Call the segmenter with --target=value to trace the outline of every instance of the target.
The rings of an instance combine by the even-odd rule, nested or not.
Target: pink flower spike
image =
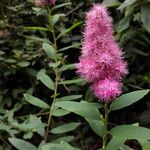
[[[101,80],[97,82],[94,83],[92,87],[93,90],[95,94],[100,100],[101,101],[105,102],[109,102],[116,98],[118,96],[122,93],[121,86],[122,84],[118,81],[113,80],[109,79],[104,79],[106,80]]]

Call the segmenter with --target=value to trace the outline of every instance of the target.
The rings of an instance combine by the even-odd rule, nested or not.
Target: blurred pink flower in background
[[[55,5],[56,1],[57,0],[35,0],[35,5],[38,7],[42,7],[40,8],[47,6],[48,4],[53,5]]]
[[[128,73],[127,66],[126,62],[123,59],[123,53],[116,42],[116,41],[113,35],[113,30],[112,26],[111,19],[108,14],[107,9],[103,6],[98,4],[94,4],[92,8],[86,15],[86,20],[85,29],[83,33],[84,36],[83,39],[81,55],[79,59],[79,63],[77,65],[77,73],[83,78],[89,82],[92,82],[92,88],[96,96],[102,101],[108,101],[112,100],[121,94],[121,87],[122,83],[121,82],[123,77]]]

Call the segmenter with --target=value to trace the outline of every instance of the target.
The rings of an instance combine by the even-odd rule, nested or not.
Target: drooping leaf
[[[41,81],[45,86],[52,90],[54,90],[54,83],[50,77],[42,70],[40,71],[39,72],[37,76],[37,79]]]
[[[43,46],[42,46],[44,50],[48,57],[49,58],[55,60],[57,56],[56,51],[53,46],[47,43],[43,43]]]
[[[110,109],[113,110],[117,110],[128,106],[136,102],[145,96],[149,91],[150,90],[139,90],[137,91],[131,92],[123,95],[118,98],[111,104]]]
[[[86,119],[92,129],[98,136],[102,137],[103,135],[104,124],[102,120],[101,122],[100,118],[99,120],[87,119]]]
[[[47,104],[43,101],[36,97],[32,96],[29,94],[24,94],[25,99],[30,103],[33,105],[37,106],[41,108],[45,109],[49,108],[48,104]]]

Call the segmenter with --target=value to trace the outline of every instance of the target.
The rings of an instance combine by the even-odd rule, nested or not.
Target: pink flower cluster
[[[48,4],[55,5],[56,0],[35,0],[35,5],[38,7],[42,7],[40,8],[47,6]]]
[[[121,81],[124,76],[128,73],[127,66],[126,62],[123,59],[123,53],[116,42],[113,33],[112,23],[111,19],[108,14],[107,9],[103,6],[98,4],[94,4],[92,8],[86,15],[86,21],[84,33],[83,32],[84,37],[82,45],[82,54],[79,59],[79,63],[77,65],[77,73],[83,78],[88,81],[92,83],[92,88],[96,96],[102,101],[103,101],[107,102],[112,100],[121,94],[122,90],[121,89],[122,84]]]

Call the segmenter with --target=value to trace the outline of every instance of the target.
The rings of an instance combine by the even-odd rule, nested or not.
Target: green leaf
[[[71,5],[71,3],[69,1],[68,3],[58,4],[60,5],[56,5],[51,9],[53,10],[63,7],[68,6],[66,5]]]
[[[74,29],[75,28],[81,25],[82,23],[82,21],[79,22],[75,23],[71,26],[71,27],[67,29],[62,31],[58,36],[57,39],[58,39],[62,36],[63,36]]]
[[[23,27],[23,30],[33,30],[46,31],[50,31],[46,28],[42,27]]]
[[[118,137],[113,136],[111,140],[109,142],[106,148],[106,150],[118,150],[122,145],[125,141],[126,139]]]
[[[136,2],[138,0],[126,0],[117,8],[121,10],[128,6],[129,6]]]
[[[70,96],[66,96],[56,99],[59,101],[69,101],[79,99],[83,96],[81,95],[68,95]]]
[[[30,119],[29,117],[30,123],[30,127],[31,127],[40,135],[44,137],[45,135],[45,128],[43,123],[42,122],[40,118],[38,118],[34,115],[30,115]]]
[[[99,120],[87,119],[86,119],[92,129],[98,136],[102,137],[103,135],[104,124],[102,120],[101,122],[99,118]]]
[[[60,143],[61,141],[70,142],[76,137],[73,136],[64,136],[66,137],[61,137],[51,142],[54,143]]]
[[[76,148],[73,147],[69,144],[63,141],[62,140],[60,144],[55,143],[51,143],[47,144],[41,148],[43,149],[41,150],[78,150],[80,149]]]
[[[136,91],[125,94],[118,98],[111,104],[110,109],[113,110],[117,110],[128,106],[136,102],[145,96],[149,91],[150,90],[139,90],[137,91]]]
[[[61,52],[64,51],[65,51],[72,48],[80,48],[78,47],[82,44],[78,43],[76,44],[74,44],[70,46],[65,47],[57,51]]]
[[[38,150],[35,146],[30,143],[20,139],[14,138],[9,138],[9,142],[16,148],[19,150]]]
[[[36,97],[32,96],[29,94],[24,94],[25,99],[30,103],[33,105],[38,106],[38,107],[46,109],[49,108],[48,104],[47,104],[43,101]]]
[[[150,32],[150,14],[149,16],[150,12],[150,3],[144,3],[143,5],[142,3],[141,10],[141,19],[143,23],[144,28],[149,32]]]
[[[15,136],[13,135],[18,133],[17,130],[10,129],[12,128],[2,123],[0,123],[0,130],[1,130],[8,132],[11,136]]]
[[[59,134],[68,132],[72,131],[78,127],[81,123],[73,122],[71,123],[65,124],[52,129],[52,130],[49,131],[54,134]]]
[[[40,71],[39,72],[37,76],[37,79],[41,81],[45,86],[52,90],[54,90],[55,86],[54,88],[54,84],[50,77],[42,70]]]
[[[30,65],[30,62],[26,61],[21,61],[20,63],[19,61],[17,65],[21,67],[26,67]]]
[[[123,31],[128,28],[130,24],[131,16],[127,16],[123,18],[119,23],[117,27],[117,30],[119,33]]]
[[[129,139],[144,140],[150,140],[150,129],[141,127],[139,127],[131,125],[120,125],[122,126],[118,126],[112,129],[111,128],[110,134],[116,137],[120,138]]]
[[[55,111],[51,114],[54,116],[57,116],[58,117],[66,115],[70,113],[71,112],[63,109],[59,109]]]
[[[69,65],[64,65],[60,68],[59,69],[60,73],[61,72],[68,70],[72,70],[75,69],[75,64],[67,64]]]
[[[83,82],[83,79],[74,79],[72,80],[68,80],[59,82],[58,84],[73,84]]]
[[[100,105],[96,104],[89,103],[87,102],[85,103],[81,102],[83,103],[79,102],[67,101],[58,102],[58,100],[55,104],[55,106],[57,106],[72,112],[81,116],[85,118],[85,119],[89,119],[98,120],[100,119],[100,115],[97,109],[101,107]]]
[[[104,5],[108,7],[115,7],[121,4],[120,3],[118,0],[110,0],[112,1],[108,0],[105,0],[101,3]]]
[[[55,60],[57,56],[56,51],[53,46],[47,43],[43,43],[42,49],[43,48],[48,57],[49,58]]]
[[[64,17],[66,15],[64,14],[56,14],[52,16],[52,22],[53,26],[57,23],[60,17]]]
[[[141,143],[142,149],[143,150],[150,150],[150,142],[148,141],[139,140],[140,145]]]

